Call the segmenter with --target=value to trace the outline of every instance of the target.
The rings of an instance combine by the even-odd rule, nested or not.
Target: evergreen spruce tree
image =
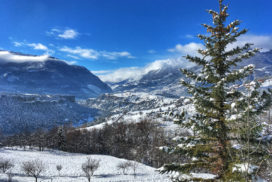
[[[245,82],[254,71],[254,65],[249,65],[241,68],[237,67],[237,64],[255,55],[260,50],[256,49],[251,49],[252,44],[247,44],[233,48],[229,45],[237,41],[238,37],[247,32],[245,29],[239,30],[240,21],[236,20],[225,26],[228,15],[227,11],[228,7],[222,4],[223,0],[219,0],[219,12],[211,10],[207,11],[212,15],[213,21],[213,25],[202,24],[210,35],[197,35],[205,44],[206,50],[199,50],[200,57],[187,55],[186,59],[201,67],[201,71],[197,73],[188,69],[180,69],[187,78],[181,81],[191,95],[192,102],[196,111],[193,115],[185,111],[179,115],[175,123],[179,124],[182,128],[186,128],[192,131],[191,136],[181,137],[176,137],[177,145],[173,147],[164,147],[168,152],[180,154],[185,158],[184,163],[166,164],[160,169],[162,173],[171,172],[173,174],[173,181],[250,181],[259,171],[265,164],[265,159],[270,156],[261,138],[262,124],[258,121],[258,117],[265,109],[269,107],[271,95],[271,91],[260,91],[260,85],[258,81]],[[208,179],[203,176],[196,174],[207,173],[212,174],[213,179]]]

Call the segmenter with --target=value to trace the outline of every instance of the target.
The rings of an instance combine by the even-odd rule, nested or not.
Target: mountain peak
[[[63,61],[47,55],[38,56],[34,55],[28,55],[6,51],[0,51],[0,63],[2,63],[0,70],[0,92],[23,93],[48,94],[55,94],[74,95],[77,97],[82,98],[95,97],[103,93],[111,92],[111,89],[96,76],[92,74],[89,70],[84,67],[75,65],[70,65]]]

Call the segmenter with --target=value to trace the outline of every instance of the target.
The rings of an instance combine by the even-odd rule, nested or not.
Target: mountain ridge
[[[86,68],[82,66],[74,65],[70,65],[63,61],[53,57],[46,57],[27,55],[19,53],[9,52],[11,57],[4,57],[0,55],[0,92],[21,93],[42,94],[73,95],[79,98],[84,98],[95,97],[99,95],[104,93],[108,93],[112,92],[111,88],[105,83],[101,81],[98,77],[93,74]],[[33,59],[39,59],[39,61],[33,61]],[[12,56],[18,56],[13,58]],[[11,61],[7,60],[10,59]]]
[[[178,98],[178,97],[187,95],[185,89],[179,83],[180,79],[184,77],[180,71],[180,64],[176,64],[176,66],[169,65],[165,64],[164,67],[154,70],[149,71],[137,80],[130,80],[128,79],[117,82],[105,82],[110,85],[113,91],[118,93],[123,92],[148,92],[157,95],[162,95],[168,97],[174,97]],[[255,70],[254,77],[257,78],[272,77],[272,50],[267,52],[263,52],[256,54],[256,56],[250,59],[246,60],[237,66],[240,67],[250,64],[255,64]],[[196,66],[189,68],[195,70],[200,69]],[[249,79],[254,79],[253,77]]]

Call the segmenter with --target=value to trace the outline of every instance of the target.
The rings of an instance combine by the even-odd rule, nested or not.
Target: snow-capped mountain
[[[263,52],[259,53],[255,56],[250,59],[244,61],[239,65],[244,66],[245,66],[249,64],[254,64],[255,66],[255,77],[260,78],[271,77],[272,75],[272,50],[271,50],[267,52]]]
[[[112,83],[107,82],[112,88],[114,92],[145,92],[168,97],[177,97],[183,94],[185,90],[184,89],[179,83],[179,81],[182,76],[181,71],[180,73],[179,67],[165,66],[167,67],[156,69],[158,70],[152,70],[143,75],[142,77],[137,80],[125,80],[120,82]]]
[[[182,66],[181,64],[177,64],[171,65],[171,62],[168,62],[168,64],[162,64],[155,69],[150,70],[146,72],[136,79],[130,79],[120,80],[120,79],[116,82],[106,82],[110,85],[114,92],[146,92],[158,95],[162,95],[168,97],[178,97],[186,94],[185,90],[179,83],[179,81],[183,76],[180,71],[180,69]],[[257,54],[256,56],[241,63],[239,66],[244,66],[250,64],[254,64],[256,67],[254,76],[257,78],[261,78],[268,77],[272,76],[272,50],[267,52],[262,52]],[[198,69],[197,67],[191,67],[194,71]]]
[[[80,98],[84,98],[95,97],[103,93],[111,92],[111,88],[106,84],[101,81],[98,77],[94,75],[88,70],[85,67],[73,65],[70,65],[65,62],[52,57],[44,56],[38,56],[26,55],[4,51],[0,51],[0,92],[19,93],[46,94],[52,94],[73,95]]]
[[[110,83],[113,89],[114,93],[109,93],[103,94],[95,98],[90,98],[111,90],[108,86],[93,75],[85,68],[78,66],[72,66],[64,62],[55,59],[46,57],[46,61],[6,62],[0,60],[1,65],[0,70],[0,87],[1,91],[25,92],[30,93],[36,92],[41,93],[54,93],[74,95],[83,98],[90,97],[86,100],[81,100],[79,104],[74,101],[70,101],[56,96],[40,96],[42,95],[30,96],[22,95],[17,98],[3,95],[0,100],[1,106],[0,115],[2,119],[0,122],[1,127],[5,127],[6,133],[12,132],[13,125],[20,126],[19,132],[26,128],[25,121],[35,123],[34,128],[42,127],[49,128],[55,125],[66,123],[73,120],[73,124],[80,124],[82,120],[89,121],[87,118],[100,116],[101,121],[106,121],[114,122],[121,116],[129,120],[136,120],[140,118],[148,117],[171,121],[163,113],[171,111],[177,111],[177,108],[184,105],[184,98],[180,97],[186,95],[186,90],[178,82],[183,77],[179,69],[181,64],[171,65],[169,61],[167,64],[152,65],[152,69],[148,68],[146,72],[137,79],[128,79],[114,83]],[[240,66],[251,64],[256,64],[256,70],[255,77],[262,78],[266,77],[262,87],[271,87],[271,80],[272,70],[272,51],[263,53],[259,53],[255,57],[244,62]],[[34,58],[30,56],[23,55],[27,58]],[[21,115],[25,117],[16,117]],[[31,101],[30,97],[33,97]]]
[[[164,113],[175,112],[180,112],[179,108],[187,107],[184,96],[186,97],[186,90],[179,84],[179,80],[183,77],[179,69],[180,65],[172,66],[168,64],[164,64],[163,67],[158,67],[158,69],[152,69],[138,79],[128,79],[114,83],[110,83],[113,89],[114,93],[101,95],[100,97],[88,99],[84,104],[89,107],[97,109],[100,111],[100,115],[103,119],[99,122],[107,121],[109,123],[117,121],[120,117],[128,121],[136,121],[144,117],[152,118],[156,120],[160,120],[166,123],[174,118],[168,118],[168,114]],[[241,67],[249,64],[253,64],[257,67],[254,76],[256,78],[263,81],[262,88],[272,88],[272,51],[268,52],[258,53],[255,57],[248,60],[239,65]],[[197,67],[193,67],[192,69],[197,69]],[[101,123],[98,127],[103,126]]]

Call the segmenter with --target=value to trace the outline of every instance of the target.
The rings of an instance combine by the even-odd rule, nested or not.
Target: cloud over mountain
[[[233,48],[237,46],[241,46],[245,44],[246,43],[251,43],[254,45],[251,47],[256,48],[260,48],[261,53],[262,52],[266,52],[270,50],[272,50],[272,36],[266,35],[252,35],[248,34],[250,35],[242,35],[242,36],[238,38],[237,42],[234,43],[229,46],[228,49]]]
[[[0,51],[0,63],[14,62],[18,63],[27,62],[42,62],[48,59],[49,56],[47,55],[35,56],[25,55],[15,54],[8,51]]]
[[[200,56],[197,50],[204,49],[204,45],[201,43],[191,42],[187,44],[176,44],[175,47],[168,49],[167,51],[176,55],[174,56],[169,55],[169,59],[157,60],[148,64],[143,67],[128,67],[122,68],[115,70],[104,70],[96,72],[99,77],[104,81],[109,82],[119,82],[125,80],[138,80],[144,75],[151,71],[158,70],[168,67],[175,67],[179,68],[183,67],[191,67],[194,65],[189,62],[182,57],[188,54],[195,56]],[[266,52],[272,49],[272,36],[254,35],[244,35],[239,38],[234,44],[229,45],[228,50],[235,47],[244,45],[246,43],[250,43],[254,44],[253,47],[261,48],[261,52]]]
[[[36,50],[48,50],[48,47],[40,43],[33,43],[29,44],[26,44],[30,47],[31,47]]]
[[[168,49],[169,52],[173,52],[180,53],[182,55],[188,55],[186,54],[194,55],[198,55],[197,50],[202,49],[204,48],[203,44],[199,43],[192,42],[184,45],[180,44],[177,44],[174,48]]]
[[[31,48],[35,50],[44,51],[44,54],[51,55],[55,52],[54,50],[50,49],[45,45],[41,43],[29,43],[25,41],[21,42],[17,41],[14,41],[12,42],[15,47],[27,47]]]
[[[101,80],[108,82],[119,82],[125,80],[129,80],[133,81],[134,80],[138,80],[142,78],[142,76],[150,72],[150,71],[154,71],[171,67],[189,67],[193,66],[192,64],[183,59],[166,59],[164,60],[157,60],[149,64],[144,67],[133,67],[121,68],[116,70],[108,71],[107,70],[94,72],[98,75]]]

